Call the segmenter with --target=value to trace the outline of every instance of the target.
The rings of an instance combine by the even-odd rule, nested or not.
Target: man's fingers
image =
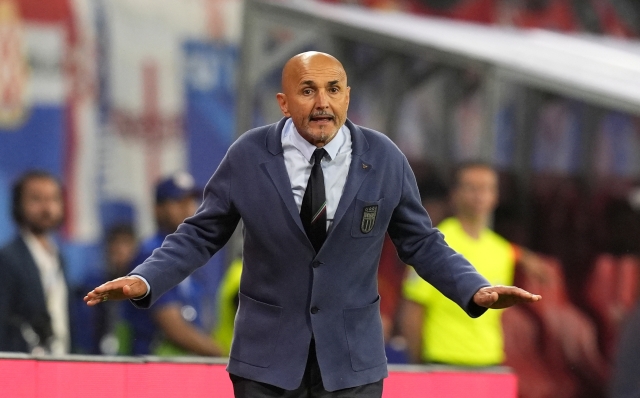
[[[102,284],[94,289],[93,292],[100,294],[106,293],[114,290],[118,290],[122,288],[127,282],[125,277],[122,277],[118,278]]]
[[[120,300],[134,298],[142,296],[147,292],[146,284],[136,277],[123,277],[105,283],[97,287],[85,296],[84,300],[89,306],[93,306],[105,301],[114,300]]]
[[[102,302],[104,300],[97,298],[91,299],[87,299],[87,297],[85,297],[85,302],[90,306],[94,306]]]
[[[109,294],[107,293],[97,293],[94,289],[94,291],[89,292],[84,298],[85,303],[90,306],[93,306],[105,301],[109,300]]]
[[[483,307],[497,309],[506,308],[516,304],[536,302],[541,300],[541,296],[530,293],[523,289],[511,286],[492,286],[480,289],[474,296],[474,302]]]
[[[100,294],[102,293],[98,293],[94,290],[90,292],[84,297],[84,301],[90,306],[93,306],[100,303],[101,302],[106,301],[105,298],[108,299],[108,294],[106,293]]]
[[[503,294],[510,294],[515,298],[519,300],[521,300],[521,302],[534,302],[538,301],[542,298],[540,295],[536,295],[529,292],[523,289],[519,288],[515,288],[513,289],[517,289],[512,292],[508,292]]]
[[[528,301],[537,301],[542,298],[540,295],[536,295],[529,292],[523,289],[517,287],[509,286],[496,286],[488,289],[495,289],[496,292],[501,295],[512,296],[510,297],[522,299]]]

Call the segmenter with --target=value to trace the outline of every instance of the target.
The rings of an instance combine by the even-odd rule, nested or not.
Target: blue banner
[[[237,66],[237,47],[221,43],[197,41],[189,41],[184,45],[186,66],[185,73],[186,104],[185,115],[185,125],[189,142],[189,169],[199,186],[203,187],[209,179],[222,159],[233,140],[235,129],[235,70]]]
[[[64,143],[64,110],[61,103],[60,106],[51,105],[45,106],[35,106],[30,109],[27,118],[22,125],[10,129],[0,126],[0,186],[4,187],[0,191],[0,243],[4,242],[14,234],[14,226],[10,214],[10,188],[13,182],[24,172],[31,169],[39,169],[48,171],[62,179],[63,175]]]

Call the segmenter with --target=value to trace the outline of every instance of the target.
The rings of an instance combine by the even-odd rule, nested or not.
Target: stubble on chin
[[[43,220],[34,220],[30,222],[27,222],[25,226],[29,231],[35,235],[45,235],[55,230],[61,226],[63,219],[47,218]]]
[[[321,143],[324,145],[326,144],[337,135],[338,129],[334,130],[336,131],[331,131],[327,129],[322,129],[320,135],[315,135],[313,136],[316,143],[316,144]]]

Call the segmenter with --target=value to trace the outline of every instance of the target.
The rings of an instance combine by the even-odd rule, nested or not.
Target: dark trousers
[[[312,340],[309,351],[305,372],[300,387],[294,390],[286,390],[264,383],[254,381],[232,374],[229,375],[233,384],[235,398],[349,398],[382,398],[383,380],[376,382],[356,387],[330,392],[326,391],[323,386],[315,349],[314,339]]]

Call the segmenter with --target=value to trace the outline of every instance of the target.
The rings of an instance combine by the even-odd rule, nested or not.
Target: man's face
[[[63,219],[63,200],[61,190],[57,182],[49,178],[32,178],[23,185],[22,199],[21,203],[23,215],[23,226],[36,235],[44,234],[58,227],[61,223]]]
[[[192,196],[187,196],[183,198],[175,200],[167,200],[157,205],[156,206],[156,215],[158,224],[161,229],[168,233],[173,233],[184,220],[194,214],[197,209],[197,200]]]
[[[457,211],[463,215],[473,218],[484,217],[489,217],[497,205],[498,199],[498,178],[495,172],[489,168],[480,166],[461,170],[458,176],[458,184],[455,188],[453,194],[453,200]]]
[[[314,145],[321,147],[330,141],[345,122],[349,103],[350,89],[347,85],[347,76],[342,66],[336,59],[321,53],[306,53],[293,58],[288,62],[283,71],[283,93],[278,93],[277,98],[281,109],[284,115],[291,118],[301,136]]]

